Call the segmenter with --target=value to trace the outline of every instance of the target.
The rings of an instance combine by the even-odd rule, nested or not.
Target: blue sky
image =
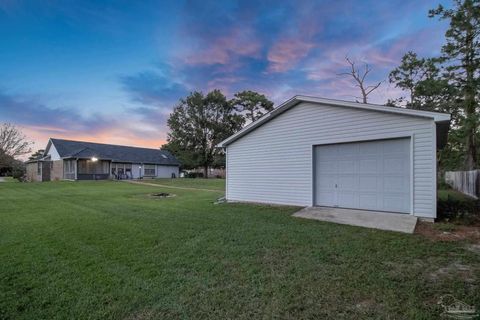
[[[153,147],[159,147],[166,140],[166,118],[176,102],[193,90],[209,91],[218,87],[229,97],[241,90],[255,90],[265,94],[277,104],[296,94],[304,94],[355,101],[357,91],[349,79],[336,75],[346,70],[344,58],[348,56],[356,61],[369,63],[373,69],[370,82],[387,80],[389,71],[397,65],[405,52],[412,50],[423,56],[437,56],[444,37],[446,24],[427,17],[428,10],[445,1],[392,0],[387,1],[170,1],[29,1],[0,0],[0,122],[11,122],[21,127],[37,148],[43,147],[49,137],[65,138]],[[385,81],[369,101],[382,104],[389,98],[398,97],[401,93]]]

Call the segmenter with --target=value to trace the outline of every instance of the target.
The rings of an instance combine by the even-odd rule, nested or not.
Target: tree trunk
[[[477,150],[476,133],[478,125],[477,115],[475,111],[476,107],[474,98],[467,91],[465,102],[466,106],[465,111],[465,117],[466,115],[465,124],[466,154],[465,163],[466,170],[475,170],[477,163]]]
[[[363,99],[363,103],[366,104],[367,104],[367,96],[366,92],[363,87],[363,82],[361,85],[361,90]]]
[[[205,165],[204,168],[204,178],[207,179],[208,179],[208,165]]]
[[[466,39],[466,56],[464,61],[466,74],[465,95],[465,126],[466,148],[467,156],[466,154],[465,164],[466,170],[472,170],[476,168],[477,162],[477,155],[476,134],[478,126],[478,121],[476,111],[476,90],[474,74],[475,74],[475,62],[473,61],[474,51],[473,42],[474,38],[472,29],[468,29]]]
[[[466,170],[474,170],[476,167],[477,160],[476,153],[475,136],[471,132],[467,132],[467,156],[465,160],[465,164]]]

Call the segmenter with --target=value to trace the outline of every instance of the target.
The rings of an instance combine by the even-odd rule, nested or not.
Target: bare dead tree
[[[349,57],[345,57],[346,60],[350,67],[350,71],[338,74],[338,75],[343,76],[347,75],[352,77],[355,82],[355,86],[359,88],[361,92],[361,96],[363,103],[368,103],[368,95],[370,94],[380,86],[382,82],[378,82],[377,84],[373,85],[366,85],[365,81],[367,76],[372,70],[370,66],[366,62],[363,69],[357,67],[354,61],[350,60]]]
[[[26,137],[17,127],[9,123],[5,123],[0,126],[0,165],[8,165],[8,161],[9,162],[19,156],[27,154],[31,152],[31,148],[32,142],[28,141]]]

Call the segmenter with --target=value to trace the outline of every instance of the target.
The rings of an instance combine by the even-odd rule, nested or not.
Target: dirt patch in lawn
[[[150,197],[156,199],[168,198],[173,197],[176,195],[174,194],[162,192],[158,192],[160,193],[154,193],[150,194]]]
[[[415,233],[424,236],[429,239],[435,241],[445,241],[449,242],[456,241],[464,241],[464,240],[475,243],[480,243],[480,225],[474,225],[470,226],[449,224],[423,222],[419,221],[416,226]]]
[[[451,263],[448,265],[438,269],[428,275],[432,281],[436,281],[447,278],[460,277],[466,283],[474,285],[476,282],[476,278],[473,269],[468,265],[462,264],[457,261]]]

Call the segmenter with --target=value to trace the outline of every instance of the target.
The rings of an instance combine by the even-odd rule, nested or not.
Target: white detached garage
[[[445,144],[451,115],[439,113],[326,99],[302,96],[296,96],[263,117],[222,142],[219,146],[225,147],[227,155],[227,173],[226,194],[227,200],[306,206],[323,206],[370,210],[412,214],[419,217],[436,218],[436,150]]]

